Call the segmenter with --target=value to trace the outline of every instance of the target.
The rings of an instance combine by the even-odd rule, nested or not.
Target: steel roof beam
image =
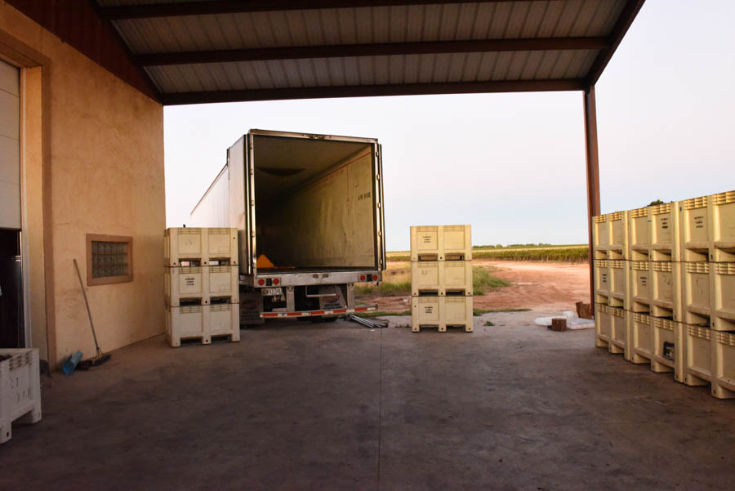
[[[516,2],[520,0],[466,0],[460,1],[430,0],[283,0],[214,0],[210,1],[201,1],[146,4],[102,7],[100,11],[104,17],[111,20],[199,15],[270,11],[305,10],[331,8],[345,8],[389,6],[403,6],[464,3],[499,3]]]
[[[600,77],[635,18],[645,2],[645,0],[629,0],[623,9],[610,35],[611,45],[600,52],[591,67],[587,79],[587,86],[591,87],[595,85]]]
[[[611,41],[603,37],[588,37],[586,38],[545,38],[426,42],[388,43],[341,45],[317,46],[301,46],[248,49],[155,53],[137,55],[135,59],[138,64],[144,66],[152,66],[271,60],[369,56],[475,52],[494,52],[556,50],[597,50],[610,48]]]
[[[166,105],[173,105],[224,102],[304,99],[380,96],[418,95],[455,94],[513,92],[564,91],[585,90],[585,79],[558,79],[556,80],[503,81],[440,83],[400,84],[356,86],[334,86],[295,88],[261,89],[171,93],[162,93],[161,100]]]

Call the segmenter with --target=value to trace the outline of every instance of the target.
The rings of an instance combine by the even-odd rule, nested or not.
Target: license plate
[[[279,288],[265,288],[261,289],[262,295],[265,296],[279,296],[283,295],[283,293],[282,288],[278,287]]]

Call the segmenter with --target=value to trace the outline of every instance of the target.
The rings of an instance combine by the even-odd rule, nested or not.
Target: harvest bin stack
[[[444,226],[411,226],[412,331],[418,332],[425,327],[434,327],[444,333],[448,327],[462,327],[467,332],[473,331],[472,267],[471,225],[446,225]]]
[[[180,347],[182,339],[198,339],[203,344],[210,344],[213,337],[229,337],[231,341],[239,341],[239,277],[237,237],[237,230],[233,228],[169,228],[164,233],[165,254],[166,333],[171,347]]]
[[[710,385],[712,395],[719,398],[735,398],[735,191],[594,217],[594,253],[596,320],[596,346],[606,348],[612,353],[623,353],[626,360],[636,363],[649,363],[654,372],[674,372],[674,379],[688,385]]]

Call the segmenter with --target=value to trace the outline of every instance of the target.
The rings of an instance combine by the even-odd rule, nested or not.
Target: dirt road
[[[492,275],[511,281],[513,286],[493,290],[481,297],[476,297],[474,302],[476,308],[494,308],[498,307],[517,308],[529,308],[535,310],[573,310],[577,301],[589,302],[589,268],[587,264],[542,263],[524,262],[489,261],[485,263],[478,261],[478,266],[487,264],[497,269]]]
[[[493,309],[500,308],[525,308],[542,311],[553,311],[574,310],[576,301],[589,301],[589,268],[586,263],[577,264],[539,262],[518,262],[485,260],[473,260],[474,266],[494,268],[492,275],[511,281],[514,285],[492,290],[483,296],[476,296],[474,300],[475,308]],[[398,296],[372,296],[362,298],[360,302],[378,304],[379,310],[397,312],[410,310],[410,298]]]

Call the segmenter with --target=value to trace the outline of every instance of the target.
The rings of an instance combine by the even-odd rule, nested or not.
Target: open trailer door
[[[376,240],[376,262],[382,278],[382,273],[386,268],[386,263],[387,259],[385,245],[385,227],[384,204],[383,182],[384,180],[382,164],[382,145],[375,143],[375,164],[376,168],[375,177],[375,183],[374,204],[376,212],[376,216],[375,221],[377,229]]]
[[[228,185],[229,189],[228,206],[228,226],[238,229],[240,273],[246,275],[254,274],[254,260],[253,256],[255,236],[254,231],[254,188],[252,184],[252,174],[250,162],[252,162],[252,147],[250,135],[246,135],[241,138],[227,150]]]

